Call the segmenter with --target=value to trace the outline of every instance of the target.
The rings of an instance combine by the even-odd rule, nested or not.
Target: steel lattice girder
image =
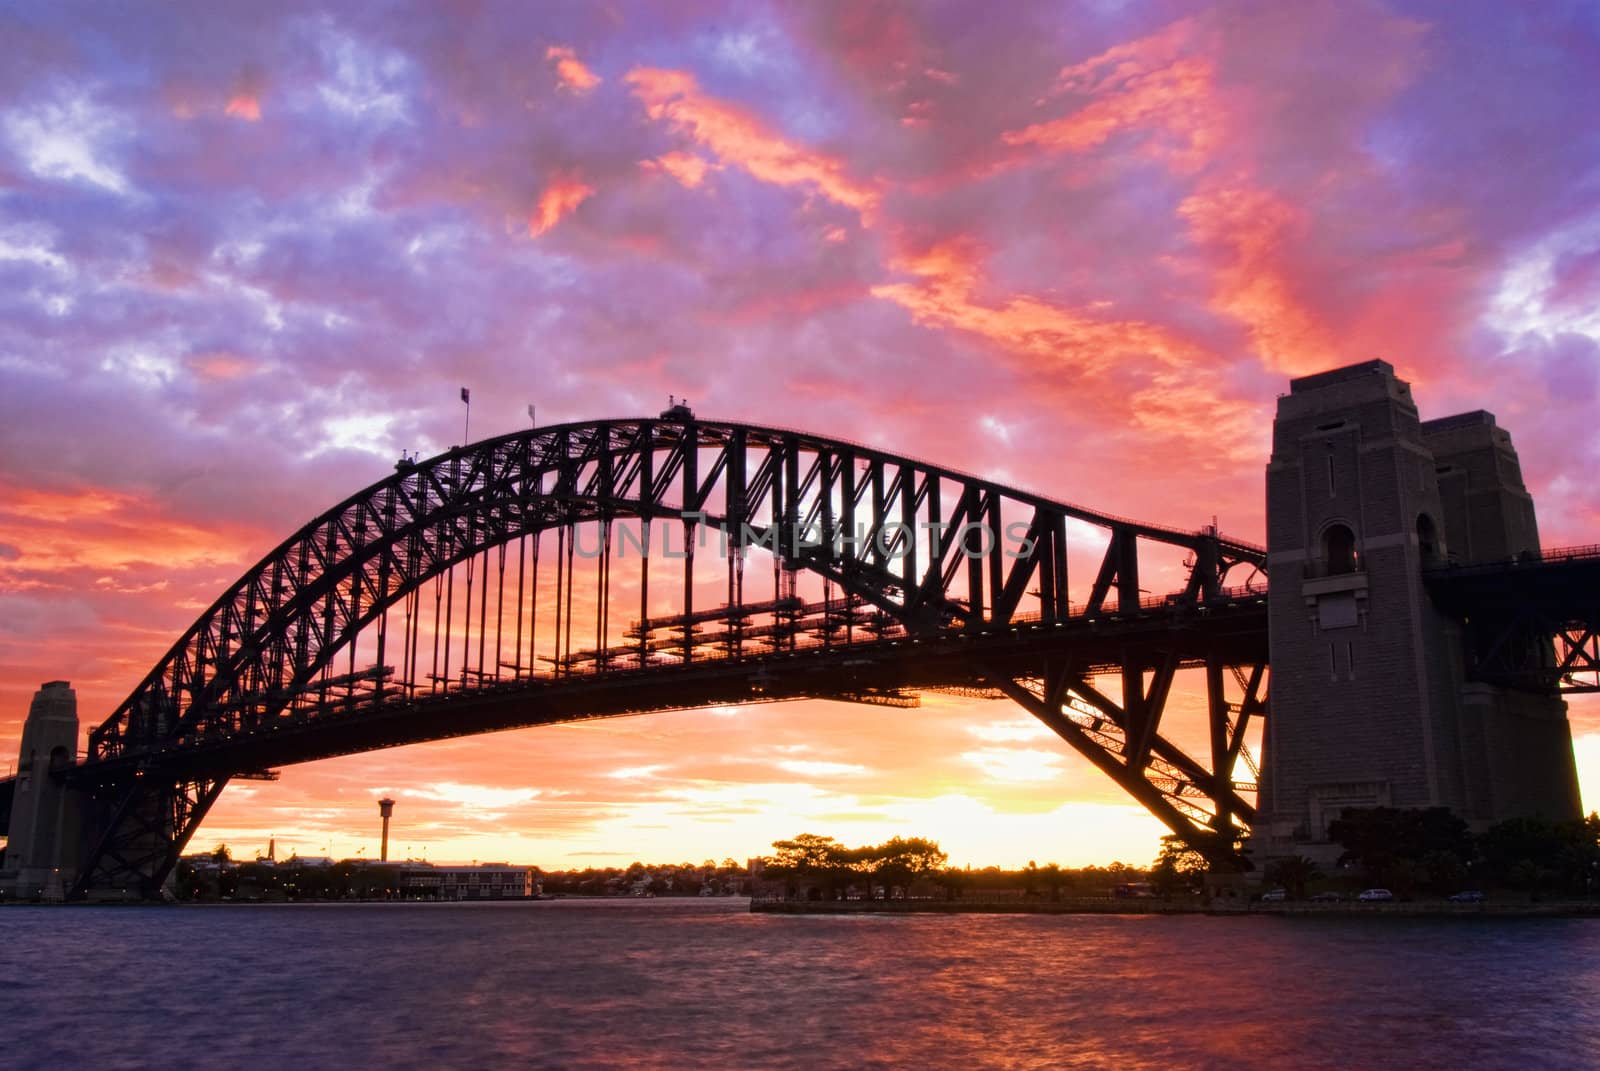
[[[1068,652],[1046,658],[1029,677],[1000,661],[991,662],[987,679],[1052,729],[1191,845],[1216,862],[1233,861],[1238,841],[1254,818],[1254,806],[1239,794],[1256,791],[1256,784],[1234,781],[1233,770],[1242,758],[1253,768],[1244,744],[1251,718],[1264,714],[1265,651],[1247,668],[1238,663],[1247,654],[1236,647],[1226,653],[1219,647],[1206,652],[1203,663],[1207,677],[1207,709],[1211,754],[1208,769],[1158,732],[1172,669],[1180,660],[1162,638],[1152,638],[1157,647],[1166,646],[1165,657],[1157,661],[1149,687],[1126,694],[1120,705],[1093,686]],[[1238,703],[1228,701],[1223,680],[1231,668],[1241,690]],[[1125,664],[1142,665],[1144,658],[1131,658]],[[1138,714],[1130,713],[1130,700],[1141,708]]]
[[[306,737],[349,737],[352,728],[313,703],[288,723],[278,715],[306,696],[363,629],[459,563],[534,532],[568,533],[578,524],[615,518],[678,519],[720,531],[737,548],[753,542],[775,548],[786,568],[813,571],[870,608],[908,642],[987,641],[1008,630],[1031,635],[1056,626],[1190,628],[1236,596],[1227,581],[1261,576],[1265,552],[1207,529],[1190,533],[1112,517],[862,446],[773,428],[671,420],[575,424],[520,432],[398,467],[396,474],[352,496],[300,529],[222,595],[91,737],[90,761],[77,777],[115,781],[134,766],[176,778],[167,797],[194,801],[175,823],[178,847],[229,774],[265,768],[263,732],[291,729],[304,745],[272,763],[326,751]],[[1156,728],[1172,672],[1185,658],[1170,652],[1155,665],[1156,686],[1147,692],[1126,654],[1121,655],[1125,703],[1117,711],[1119,762],[1175,787],[1161,798],[1187,804],[1186,794],[1221,792],[1205,812],[1224,825],[1249,813],[1221,774],[1209,774],[1162,739]],[[1179,548],[1188,554],[1187,585],[1154,605],[1140,603],[1140,547]],[[1105,542],[1087,602],[1072,606],[1067,582],[1069,533],[1087,526]],[[927,686],[1017,687],[970,669],[917,674]],[[138,867],[158,856],[129,862],[119,845],[142,834],[113,827],[91,863],[103,877],[104,855]],[[1010,553],[997,537],[982,545],[1004,523],[1013,526],[1027,552]],[[693,620],[692,550],[680,601],[684,620]],[[883,693],[788,685],[786,696]],[[696,661],[691,627],[683,627],[683,668]],[[1215,758],[1237,758],[1239,744],[1224,733]],[[1191,833],[1206,827],[1191,814],[1174,828]],[[373,713],[371,747],[389,741]],[[139,814],[139,797],[124,799],[119,815]],[[390,705],[415,717],[426,702]],[[1036,615],[1019,611],[1025,597],[1038,599]],[[619,706],[660,709],[635,696]],[[190,791],[184,778],[204,777],[203,791]],[[652,683],[628,682],[634,692],[647,697]],[[1241,596],[1246,604],[1260,599],[1260,587]],[[666,686],[665,669],[645,673]],[[1260,664],[1254,654],[1233,664]]]
[[[935,631],[949,618],[975,629],[1006,625],[1028,583],[1059,562],[1068,519],[1108,530],[1109,548],[1085,613],[1100,613],[1114,581],[1121,611],[1138,604],[1137,540],[1182,546],[1196,557],[1188,588],[1176,597],[1191,604],[1221,592],[1231,569],[1261,570],[1264,554],[1257,548],[1203,532],[1184,532],[1125,521],[861,447],[758,427],[640,421],[561,426],[494,439],[414,465],[346,500],[308,524],[242,578],[199,619],[128,698],[91,736],[91,757],[104,760],[145,744],[171,745],[235,724],[216,725],[219,716],[281,707],[364,625],[427,579],[485,549],[523,534],[604,515],[667,517],[702,511],[707,525],[726,530],[759,520],[756,535],[800,533],[813,524],[865,522],[867,553],[850,544],[835,556],[822,547],[787,554],[793,563],[828,576],[916,632]],[[1052,533],[1035,543],[1036,553],[1007,562],[998,543],[986,558],[967,558],[976,596],[959,602],[945,598],[947,543],[925,576],[912,575],[917,558],[906,554],[897,573],[890,557],[898,539],[916,539],[917,524],[931,519],[949,530],[976,516],[998,516],[1002,500],[1030,513],[1029,530]],[[1041,597],[1041,619],[1066,617],[1064,567]],[[952,512],[939,509],[937,480],[958,483],[964,491]],[[747,480],[729,459],[755,450],[761,460]],[[723,509],[713,513],[709,497],[720,479],[726,488]],[[752,505],[771,497],[765,518]],[[829,518],[835,503],[845,516]]]
[[[1544,693],[1600,691],[1600,646],[1595,639],[1600,627],[1600,547],[1546,550],[1540,555],[1499,562],[1433,568],[1423,574],[1436,605],[1461,623],[1469,676],[1487,682]]]
[[[227,776],[199,778],[149,776],[138,772],[132,777],[100,785],[92,797],[94,805],[91,828],[99,831],[69,896],[76,900],[93,889],[131,899],[155,899],[185,845],[225,786]]]

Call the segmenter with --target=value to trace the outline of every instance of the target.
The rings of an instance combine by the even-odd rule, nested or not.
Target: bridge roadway
[[[893,706],[915,706],[918,692],[946,690],[981,698],[1005,698],[993,681],[1025,677],[1045,658],[1069,649],[1076,674],[1120,673],[1131,661],[1153,671],[1164,664],[1191,669],[1219,659],[1229,664],[1260,664],[1266,660],[1266,590],[1228,590],[1196,607],[1168,599],[1146,600],[1137,610],[1082,614],[1057,623],[1017,618],[1005,627],[913,637],[896,628],[875,639],[813,644],[728,658],[699,651],[689,663],[600,668],[495,681],[411,699],[385,696],[379,691],[302,708],[257,729],[214,739],[187,737],[168,745],[101,760],[89,759],[70,769],[69,780],[86,788],[117,782],[134,769],[149,777],[224,777],[371,750],[511,729],[708,706],[827,699]],[[1101,734],[1127,728],[1089,714],[1080,714],[1085,727]],[[15,779],[0,781],[0,825],[8,818]]]
[[[1002,698],[991,682],[996,670],[1025,676],[1031,660],[1069,648],[1081,674],[1119,673],[1131,659],[1150,669],[1173,655],[1181,668],[1202,666],[1209,655],[1237,664],[1266,659],[1266,592],[1229,592],[1197,609],[1161,603],[1052,623],[1014,619],[1010,627],[914,638],[896,630],[880,638],[844,644],[816,644],[731,658],[698,653],[691,662],[593,670],[497,681],[411,700],[330,701],[319,709],[220,739],[186,738],[181,742],[75,767],[71,777],[91,784],[134,767],[188,775],[218,776],[241,770],[260,770],[369,750],[517,728],[669,710],[818,698],[910,707],[921,690],[962,689]]]

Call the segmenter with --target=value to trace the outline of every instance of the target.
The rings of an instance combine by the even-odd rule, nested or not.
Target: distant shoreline
[[[1058,901],[1014,901],[874,900],[812,901],[751,899],[750,912],[792,915],[912,914],[1082,914],[1307,917],[1587,917],[1600,918],[1600,901],[1549,901],[1534,903],[1489,902],[1462,904],[1434,901],[1376,903],[1253,903],[1236,905],[1191,901],[1077,899]]]
[[[652,895],[647,896],[557,893],[522,896],[415,899],[391,897],[313,898],[262,898],[185,900],[108,900],[86,901],[0,900],[0,909],[8,907],[60,907],[64,908],[131,907],[203,908],[389,905],[467,905],[557,903],[561,902],[642,904],[647,903],[724,902],[750,899],[747,895],[721,895],[710,897],[695,895]]]

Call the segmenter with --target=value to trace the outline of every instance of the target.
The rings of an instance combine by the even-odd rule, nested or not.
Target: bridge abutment
[[[1422,423],[1409,388],[1384,361],[1373,361],[1295,380],[1279,402],[1267,480],[1271,690],[1256,841],[1260,857],[1304,854],[1328,863],[1337,855],[1326,828],[1346,807],[1448,807],[1478,828],[1516,816],[1577,817],[1579,806],[1565,703],[1558,697],[1468,681],[1461,625],[1434,607],[1423,581],[1424,567],[1447,561],[1495,561],[1538,550],[1537,526],[1509,435],[1483,411]]]
[[[84,800],[81,793],[67,784],[65,773],[77,760],[78,723],[75,693],[66,681],[45,682],[33,698],[23,731],[11,811],[4,870],[0,870],[0,895],[9,900],[61,900],[76,879],[81,862],[81,843]]]

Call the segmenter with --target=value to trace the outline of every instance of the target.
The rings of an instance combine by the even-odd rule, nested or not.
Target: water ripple
[[[513,904],[262,906],[101,909],[10,908],[0,913],[7,982],[0,990],[9,1066],[126,1068],[194,1066],[607,1068],[1115,1068],[1123,1071],[1182,1068],[1588,1068],[1600,1050],[1600,923],[1587,919],[1475,920],[980,915],[807,917],[748,915],[744,901],[660,900]]]

